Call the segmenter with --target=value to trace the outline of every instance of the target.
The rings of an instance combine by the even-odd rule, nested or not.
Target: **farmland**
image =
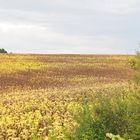
[[[88,140],[92,139],[85,136],[77,136],[77,132],[80,124],[77,118],[81,113],[86,105],[90,107],[88,111],[93,113],[92,117],[98,120],[100,112],[97,113],[95,108],[101,109],[101,103],[105,106],[103,101],[105,100],[112,104],[104,109],[108,109],[113,103],[115,115],[116,113],[118,103],[115,98],[120,98],[125,96],[126,92],[129,92],[130,88],[129,82],[133,75],[134,71],[128,64],[128,61],[135,56],[121,55],[38,55],[2,54],[0,57],[0,140],[49,140],[61,140],[78,139]],[[113,125],[108,128],[103,128],[104,132],[101,135],[105,133],[117,133],[122,135],[127,138],[133,137],[137,139],[139,134],[135,128],[136,134],[132,135],[128,132],[126,132],[126,125],[129,129],[129,124],[125,121],[121,120],[116,117],[116,121],[120,120],[114,124],[115,117],[111,123]],[[133,108],[130,112],[125,112],[118,117],[127,117],[128,113],[132,113]],[[93,135],[95,140],[103,140],[103,138]],[[119,128],[113,129],[114,125]],[[123,102],[118,105],[124,105]],[[132,120],[138,120],[136,118]],[[124,126],[120,126],[124,123]],[[130,121],[128,117],[128,122]],[[137,112],[138,108],[136,108]]]
[[[120,82],[124,83],[131,77],[132,71],[128,66],[128,59],[131,59],[132,56],[90,56],[86,56],[78,55],[80,56],[72,55],[47,55],[49,56],[41,55],[1,55],[0,64],[0,79],[1,77],[0,85],[2,90],[6,88],[7,89],[15,88],[20,89],[37,89],[42,88],[40,89],[53,88],[66,88],[70,87],[75,88],[79,88],[80,85],[83,88],[96,87],[96,84],[102,86],[99,84],[111,84]]]

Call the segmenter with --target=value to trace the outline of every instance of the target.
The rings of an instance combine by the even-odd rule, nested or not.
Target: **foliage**
[[[134,77],[134,81],[139,85],[140,85],[140,52],[137,52],[136,59],[136,67],[135,65],[136,69],[136,73]]]
[[[111,139],[112,140],[126,140],[122,138],[121,139],[120,135],[114,135],[111,133],[107,133],[106,136],[107,137]]]
[[[133,56],[93,56],[91,55],[87,56],[75,55],[77,56],[65,55],[47,55],[49,56],[41,55],[21,55],[10,54],[6,55],[0,55],[0,61],[1,65],[0,70],[0,133],[0,139],[10,140],[8,139],[33,140],[80,140],[104,140],[106,133],[110,132],[114,134],[119,134],[125,138],[132,138],[137,139],[139,132],[138,124],[139,124],[138,116],[139,110],[139,94],[128,86],[127,80],[131,77],[131,70],[126,64],[127,60]]]
[[[7,51],[5,49],[1,48],[0,51],[0,53],[7,53]]]
[[[79,126],[75,132],[74,137],[73,139],[78,140],[78,139],[87,140],[105,140],[105,134],[109,132],[113,133],[114,134],[119,134],[125,138],[125,139],[129,139],[132,138],[135,140],[139,139],[140,125],[139,116],[140,112],[139,107],[140,109],[140,104],[139,100],[140,96],[139,94],[140,90],[139,89],[131,91],[129,91],[126,89],[119,91],[121,89],[110,90],[113,93],[111,97],[108,96],[108,91],[100,93],[97,93],[93,100],[93,102],[89,104],[83,105],[83,111],[80,115],[79,113],[80,118],[77,119]]]
[[[135,57],[136,58],[131,59],[129,62],[130,66],[135,70],[135,74],[133,78],[133,80],[134,80],[136,84],[140,85],[140,53],[138,50]]]

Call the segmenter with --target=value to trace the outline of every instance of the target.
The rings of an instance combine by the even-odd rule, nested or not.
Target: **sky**
[[[35,53],[70,54],[133,54],[138,49],[140,38],[140,0],[0,0],[0,48],[5,48],[8,52],[23,53]]]

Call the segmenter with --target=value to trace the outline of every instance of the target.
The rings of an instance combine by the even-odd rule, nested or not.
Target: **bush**
[[[136,73],[134,77],[134,82],[135,80],[136,84],[140,85],[140,52],[137,52],[136,59]]]
[[[6,50],[2,48],[1,50],[0,48],[0,53],[7,53],[7,51]]]
[[[104,139],[105,131],[102,125],[101,124],[100,120],[94,120],[92,113],[93,113],[92,110],[91,111],[88,105],[89,104],[84,104],[83,107],[83,111],[77,116],[80,116],[76,118],[77,120],[77,124],[78,122],[79,126],[76,130],[72,137],[69,139],[74,140],[102,140]]]
[[[114,89],[116,90],[112,90],[113,95],[107,96],[110,94],[106,91],[101,93],[97,93],[93,100],[93,102],[88,102],[83,104],[83,110],[79,115],[79,117],[77,117],[77,123],[80,125],[76,129],[75,133],[73,135],[72,140],[106,140],[106,133],[111,133],[117,135],[119,134],[121,136],[128,140],[128,139],[133,138],[133,140],[136,140],[140,138],[139,136],[140,128],[140,123],[139,116],[140,112],[139,107],[140,109],[140,105],[139,98],[140,100],[139,90],[137,89],[138,90],[129,91],[124,89],[120,91],[120,89]]]

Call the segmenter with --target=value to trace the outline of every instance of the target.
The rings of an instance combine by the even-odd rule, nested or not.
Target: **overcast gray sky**
[[[138,43],[140,40],[140,0],[0,0],[0,48],[6,48],[9,52],[34,53],[76,53],[89,54],[93,53],[100,54],[105,54],[134,53],[138,48]]]

